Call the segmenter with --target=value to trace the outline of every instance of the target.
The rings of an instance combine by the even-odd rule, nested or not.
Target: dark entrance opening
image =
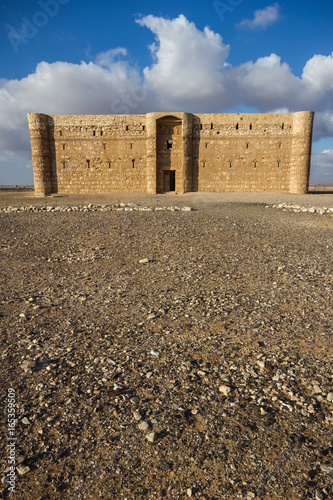
[[[163,171],[163,190],[164,192],[175,191],[175,184],[176,186],[175,179],[175,175],[176,171],[172,170],[168,171]]]

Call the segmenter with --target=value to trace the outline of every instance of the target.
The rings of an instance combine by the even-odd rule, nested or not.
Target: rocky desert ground
[[[333,346],[332,342],[333,238],[333,192],[304,195],[187,194],[154,196],[129,194],[58,196],[35,198],[31,192],[0,192],[0,319],[2,416],[1,421],[1,498],[28,500],[83,499],[127,500],[178,499],[216,500],[221,499],[327,500],[333,498]]]

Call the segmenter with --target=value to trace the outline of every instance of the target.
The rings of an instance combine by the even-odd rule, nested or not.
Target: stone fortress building
[[[308,189],[314,112],[305,111],[294,113],[247,114],[194,114],[182,112],[168,113],[149,113],[145,115],[49,115],[32,113],[28,114],[35,188],[35,194],[44,195],[55,193],[104,193],[111,192],[182,193],[194,191],[221,192],[265,192],[306,193]]]

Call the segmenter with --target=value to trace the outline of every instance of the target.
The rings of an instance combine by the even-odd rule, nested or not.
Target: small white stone
[[[265,367],[265,362],[261,360],[258,360],[257,363],[259,367],[259,368],[263,370]]]
[[[145,258],[140,260],[139,259],[139,263],[144,264],[149,262],[149,259]]]
[[[331,393],[328,393],[326,397],[327,401],[332,402],[333,400],[333,392],[329,392]]]
[[[226,396],[231,392],[231,388],[229,386],[223,385],[219,387],[219,391],[224,395]]]
[[[192,489],[190,488],[188,488],[186,494],[187,492],[187,495],[188,497],[192,497]]]
[[[150,353],[152,355],[158,357],[160,356],[160,352],[153,350],[151,350]]]
[[[144,421],[143,421],[139,423],[138,427],[139,429],[144,431],[148,429],[149,427],[148,423]]]
[[[147,434],[146,438],[150,443],[151,441],[151,443],[155,441],[156,437],[156,433],[154,432],[150,432],[152,433]]]
[[[16,468],[18,473],[21,475],[23,475],[30,471],[30,467],[29,466],[19,465]]]
[[[142,417],[140,413],[138,411],[134,411],[133,414],[134,419],[138,421],[140,421]]]
[[[330,473],[333,472],[333,467],[327,466],[323,466],[321,465],[320,467],[322,471],[326,473]]]

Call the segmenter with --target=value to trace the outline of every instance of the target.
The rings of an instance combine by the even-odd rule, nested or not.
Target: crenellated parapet
[[[44,195],[52,193],[51,177],[50,154],[48,124],[49,116],[44,114],[34,113],[28,113],[28,121],[31,140],[32,159],[34,179],[35,195]]]

